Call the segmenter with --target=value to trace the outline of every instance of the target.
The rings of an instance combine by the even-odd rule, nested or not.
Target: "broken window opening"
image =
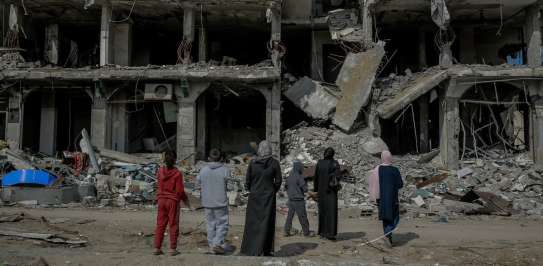
[[[504,83],[486,83],[488,84],[476,85],[466,92],[460,100],[460,131],[459,138],[461,159],[496,159],[513,154],[526,151],[529,147],[529,104],[523,91],[511,85]]]

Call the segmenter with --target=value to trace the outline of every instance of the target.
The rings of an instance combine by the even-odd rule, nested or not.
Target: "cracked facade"
[[[529,149],[537,165],[543,166],[543,74],[541,44],[541,2],[533,0],[468,0],[464,1],[386,0],[244,0],[237,1],[203,0],[199,1],[103,0],[35,0],[6,1],[0,7],[3,14],[0,82],[3,89],[0,132],[12,145],[53,155],[60,151],[74,149],[82,129],[88,128],[94,146],[125,152],[154,152],[169,148],[177,150],[180,159],[190,161],[205,159],[209,147],[218,147],[232,154],[251,152],[250,142],[268,139],[279,155],[281,131],[313,117],[282,94],[305,76],[320,83],[304,82],[320,90],[311,99],[303,97],[303,88],[295,96],[315,110],[321,98],[330,98],[319,119],[329,114],[328,122],[350,132],[368,126],[374,135],[382,138],[394,153],[422,153],[439,148],[442,161],[448,168],[457,168],[460,159],[490,157],[490,149],[501,148],[506,154]],[[384,44],[384,58],[380,52],[371,53]],[[345,58],[349,58],[349,70],[343,70]],[[378,54],[367,59],[364,54]]]

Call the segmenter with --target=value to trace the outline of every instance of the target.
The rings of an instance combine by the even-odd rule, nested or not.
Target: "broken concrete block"
[[[412,198],[412,201],[419,207],[423,207],[425,204],[425,202],[423,198],[420,195],[414,198]]]
[[[370,154],[375,155],[380,154],[383,150],[388,150],[388,146],[387,145],[382,139],[378,137],[370,136],[370,137],[364,140],[362,144],[362,149],[366,152]]]
[[[113,205],[113,200],[111,199],[101,199],[100,204],[100,205],[104,207],[111,206]]]
[[[24,200],[22,201],[18,201],[17,203],[18,205],[27,206],[34,206],[38,205],[38,201],[36,200]]]
[[[336,112],[333,121],[333,123],[343,130],[350,131],[362,108],[368,104],[376,74],[382,59],[385,53],[384,47],[384,43],[380,42],[373,48],[361,53],[350,53],[348,54],[337,78],[336,83],[342,91],[342,95],[336,107]]]
[[[307,77],[303,77],[291,86],[284,94],[285,96],[308,115],[313,118],[320,119],[328,119],[331,113],[333,113],[339,98],[333,91],[337,90],[334,85],[321,82],[315,81]]]
[[[467,167],[466,167],[464,168],[463,168],[457,171],[457,174],[458,178],[462,178],[469,175],[473,174],[473,170],[471,168]]]
[[[87,197],[83,197],[81,201],[82,206],[86,207],[90,207],[95,205],[96,203],[96,197],[92,196],[85,196]]]

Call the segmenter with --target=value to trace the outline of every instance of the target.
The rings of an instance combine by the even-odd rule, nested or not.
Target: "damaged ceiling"
[[[536,3],[536,0],[503,0],[499,1],[495,0],[446,0],[447,6],[451,14],[452,20],[463,21],[479,21],[482,23],[504,20],[508,20],[514,16],[517,18],[524,18],[518,14],[528,6]],[[412,20],[421,20],[425,21],[430,19],[430,0],[382,0],[377,3],[375,7],[375,12],[380,15],[385,23],[391,23],[399,21]]]
[[[121,20],[129,16],[134,22],[147,21],[156,21],[167,22],[173,25],[162,25],[165,26],[175,26],[171,23],[178,24],[171,18],[176,18],[181,21],[183,14],[183,8],[191,7],[202,13],[197,16],[198,24],[201,17],[205,17],[207,24],[237,24],[250,25],[255,22],[265,22],[266,18],[266,9],[275,3],[277,0],[235,0],[231,1],[217,0],[203,0],[199,1],[193,0],[188,1],[184,0],[138,0],[134,1],[130,0],[115,0],[111,1],[97,0],[92,1],[72,0],[26,0],[22,1],[10,0],[7,3],[21,6],[23,14],[30,16],[34,19],[39,20],[55,20],[55,22],[79,24],[92,22],[99,23],[101,11],[101,5],[107,2],[111,3],[113,15],[114,19]]]

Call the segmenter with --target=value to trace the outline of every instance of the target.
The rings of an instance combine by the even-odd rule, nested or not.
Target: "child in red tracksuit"
[[[176,158],[174,153],[169,151],[164,154],[164,166],[160,167],[157,173],[158,187],[157,199],[158,205],[157,224],[155,234],[155,243],[154,241],[155,250],[154,254],[159,255],[163,254],[161,248],[167,224],[169,225],[170,247],[170,255],[174,256],[180,253],[177,250],[177,240],[179,233],[179,219],[180,203],[181,199],[190,209],[190,204],[184,190],[183,178],[181,172],[174,166]]]

